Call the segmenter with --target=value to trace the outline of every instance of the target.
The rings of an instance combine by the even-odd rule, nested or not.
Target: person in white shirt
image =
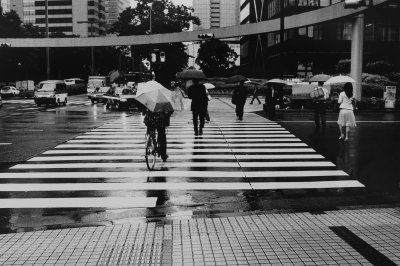
[[[323,90],[324,94],[324,96],[320,98],[314,100],[314,115],[315,125],[318,129],[319,128],[321,123],[323,129],[327,128],[326,127],[326,101],[329,97],[329,93],[327,89],[323,87],[322,88],[323,82],[319,82],[317,87],[315,89],[316,91],[319,87]]]
[[[339,108],[340,108],[338,120],[337,122],[339,126],[340,134],[339,140],[348,141],[349,138],[350,128],[356,127],[356,122],[354,114],[354,109],[353,105],[355,100],[353,97],[353,88],[352,84],[348,82],[344,86],[344,90],[339,95],[338,103],[340,104]]]

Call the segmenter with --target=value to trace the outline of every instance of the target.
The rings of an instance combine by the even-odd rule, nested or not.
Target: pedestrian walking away
[[[208,103],[208,98],[205,86],[201,84],[199,84],[199,80],[195,79],[194,78],[193,83],[188,89],[188,97],[192,100],[191,104],[191,108],[193,119],[194,132],[196,136],[198,135],[202,135],[205,122],[205,118],[207,113]],[[200,126],[199,124],[200,121]]]
[[[318,87],[315,88],[315,90],[314,94],[317,95],[316,91],[319,90],[318,92],[322,92],[322,94],[318,95],[320,96],[313,99],[314,113],[314,117],[315,125],[318,129],[321,125],[323,130],[324,129],[326,128],[326,110],[327,106],[326,101],[329,97],[329,93],[327,89],[322,86],[324,82],[318,82]]]
[[[258,92],[259,88],[256,86],[254,86],[253,95],[252,99],[250,103],[251,104],[253,104],[254,100],[257,100],[259,105],[260,103],[261,105],[261,102],[259,98],[258,97]]]
[[[172,95],[172,102],[175,110],[184,110],[183,95],[183,94],[180,88],[175,81],[172,81],[170,87],[171,87]]]
[[[163,161],[166,162],[168,157],[167,152],[167,144],[166,131],[166,127],[168,127],[170,123],[170,118],[172,114],[172,112],[152,112],[146,109],[145,114],[144,122],[147,127],[148,134],[149,133],[153,130],[157,130],[157,139],[159,147],[158,153],[159,153]]]
[[[265,100],[264,111],[267,113],[268,117],[268,118],[273,119],[275,118],[275,111],[277,99],[277,95],[278,96],[275,90],[272,85],[268,85],[267,90],[266,88]]]
[[[349,82],[344,84],[344,90],[339,94],[338,103],[340,104],[339,108],[340,108],[338,120],[337,122],[339,127],[340,133],[339,140],[349,141],[349,137],[350,129],[356,126],[356,122],[354,114],[355,99],[353,97],[353,85]]]
[[[241,81],[237,87],[234,90],[232,94],[232,103],[236,105],[236,115],[238,120],[242,120],[243,119],[244,107],[247,99],[248,93],[247,88],[248,87],[244,86],[244,81]]]

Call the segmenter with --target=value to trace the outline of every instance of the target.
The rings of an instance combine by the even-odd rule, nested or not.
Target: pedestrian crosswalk
[[[148,171],[144,160],[145,140],[145,126],[140,115],[135,115],[110,122],[76,137],[24,162],[11,167],[7,173],[0,173],[0,179],[5,180],[0,188],[0,192],[10,192],[10,198],[0,198],[0,208],[149,208],[159,206],[174,197],[174,191],[194,192],[221,191],[283,190],[364,187],[360,182],[351,179],[349,175],[342,171],[277,123],[271,122],[253,114],[248,114],[245,121],[230,121],[229,116],[219,115],[206,125],[203,136],[194,136],[191,121],[173,119],[167,133],[169,160],[164,163],[159,160],[154,171]],[[169,193],[155,193],[165,190]]]

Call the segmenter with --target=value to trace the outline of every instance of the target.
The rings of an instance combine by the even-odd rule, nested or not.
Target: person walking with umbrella
[[[232,96],[232,103],[236,105],[236,110],[235,108],[236,115],[238,120],[243,120],[244,107],[247,99],[248,93],[247,88],[244,84],[244,81],[240,81],[239,85],[234,89]]]
[[[203,134],[203,130],[207,113],[208,103],[208,97],[205,86],[199,83],[199,79],[193,79],[193,83],[188,89],[188,97],[192,100],[191,104],[191,108],[193,119],[194,132],[196,136]],[[200,126],[197,125],[200,120]]]

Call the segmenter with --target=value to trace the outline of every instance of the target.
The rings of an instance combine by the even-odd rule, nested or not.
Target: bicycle
[[[159,150],[158,140],[157,135],[157,130],[154,128],[150,129],[150,127],[147,131],[146,136],[146,149],[145,156],[147,167],[150,171],[154,169],[157,158],[158,157],[160,157]]]

